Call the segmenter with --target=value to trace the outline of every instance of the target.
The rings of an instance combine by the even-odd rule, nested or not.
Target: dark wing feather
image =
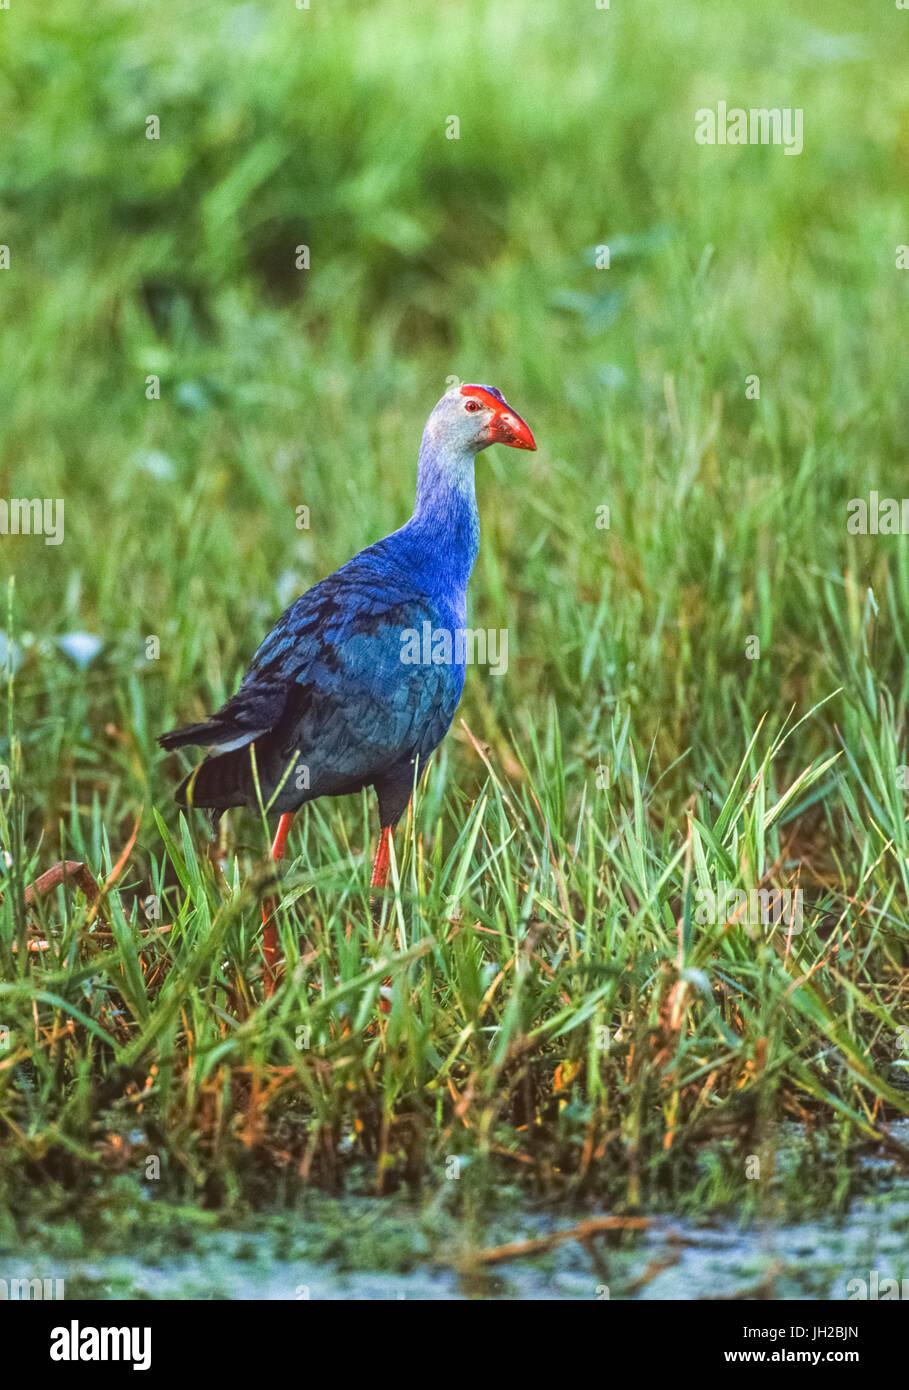
[[[353,790],[390,775],[405,779],[415,757],[423,763],[444,736],[459,701],[464,677],[463,664],[409,665],[402,662],[402,631],[421,630],[424,623],[453,630],[464,616],[418,590],[386,541],[368,549],[298,599],[284,614],[258,649],[236,695],[208,721],[161,736],[165,748],[192,742],[219,744],[255,740],[257,770],[263,796],[268,801],[295,757],[306,776],[290,776],[274,806],[287,811],[316,796]],[[255,794],[249,749],[242,746],[205,760],[192,784],[193,805],[214,807],[254,803]]]

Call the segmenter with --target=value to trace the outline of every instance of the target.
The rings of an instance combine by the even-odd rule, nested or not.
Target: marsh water
[[[55,1231],[51,1243],[16,1249],[0,1243],[0,1277],[64,1279],[66,1298],[327,1300],[490,1299],[664,1299],[773,1298],[824,1300],[900,1296],[885,1280],[909,1281],[909,1182],[886,1159],[863,1159],[869,1190],[843,1213],[787,1223],[758,1218],[746,1224],[727,1218],[680,1219],[668,1213],[652,1217],[644,1230],[580,1240],[572,1237],[545,1249],[547,1238],[596,1217],[596,1212],[555,1216],[525,1203],[485,1223],[472,1222],[468,1235],[464,1223],[395,1199],[319,1198],[307,1213],[246,1219],[240,1229],[224,1228],[216,1216],[191,1209],[171,1214],[159,1228],[153,1200],[148,1202],[139,1237],[86,1243],[76,1223]],[[891,1131],[904,1145],[909,1139],[909,1122],[901,1122]],[[500,1247],[522,1245],[509,1256]]]

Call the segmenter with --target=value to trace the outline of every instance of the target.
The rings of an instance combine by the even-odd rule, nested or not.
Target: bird
[[[414,512],[403,526],[360,552],[297,599],[277,621],[256,652],[234,695],[208,719],[163,732],[157,742],[168,752],[188,745],[212,749],[175,791],[177,804],[208,810],[213,826],[229,807],[263,807],[280,815],[270,857],[283,860],[295,814],[308,802],[372,787],[377,795],[380,833],[369,886],[374,899],[387,886],[393,833],[430,758],[451,726],[464,687],[466,660],[466,604],[468,583],[478,554],[480,531],[475,486],[475,456],[495,443],[526,450],[537,449],[531,429],[494,386],[459,383],[447,390],[429,415],[419,448]],[[266,994],[276,985],[278,949],[274,902],[266,898],[263,909]]]

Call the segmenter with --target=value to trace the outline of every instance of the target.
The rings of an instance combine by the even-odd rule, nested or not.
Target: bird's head
[[[511,407],[495,387],[469,384],[456,386],[442,397],[430,416],[427,429],[432,439],[460,454],[476,454],[495,442],[517,448],[535,450],[536,446],[532,432],[525,422]]]

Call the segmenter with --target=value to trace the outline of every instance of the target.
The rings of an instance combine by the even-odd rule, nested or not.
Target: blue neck
[[[413,544],[413,561],[429,591],[450,596],[454,600],[463,599],[478,552],[480,528],[475,493],[473,452],[458,453],[447,450],[436,440],[430,440],[424,435],[419,457],[416,499],[413,515],[403,530]]]

